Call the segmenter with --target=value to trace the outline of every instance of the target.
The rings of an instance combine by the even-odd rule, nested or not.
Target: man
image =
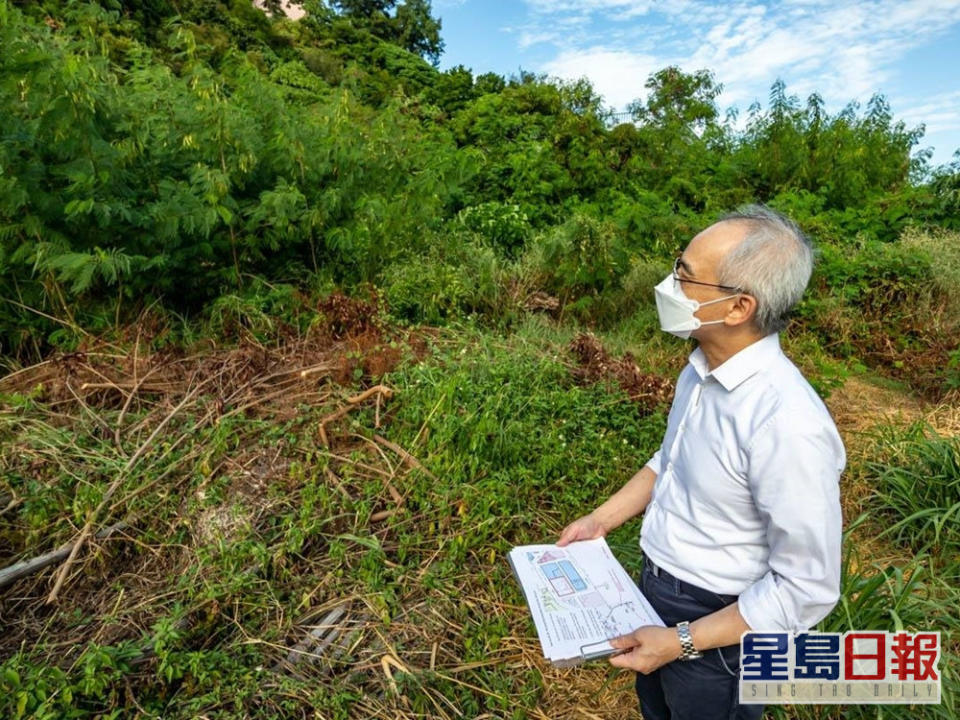
[[[809,241],[789,219],[763,206],[751,205],[728,215],[693,238],[674,265],[674,272],[654,289],[662,330],[699,341],[678,379],[662,445],[641,470],[595,511],[564,528],[557,545],[602,536],[643,511],[640,544],[644,562],[639,586],[668,627],[646,626],[611,642],[623,652],[610,658],[611,665],[637,670],[636,687],[644,720],[700,720],[761,717],[764,706],[738,704],[739,640],[744,631],[805,631],[829,614],[839,598],[842,523],[838,483],[846,462],[845,450],[831,416],[818,395],[779,347],[779,334],[792,307],[800,300],[812,272],[813,254]]]

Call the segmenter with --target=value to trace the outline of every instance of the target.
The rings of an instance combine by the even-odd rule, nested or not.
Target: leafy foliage
[[[905,247],[899,238],[917,230],[958,227],[958,164],[930,170],[928,149],[918,149],[924,127],[906,128],[881,95],[830,114],[816,92],[802,102],[777,81],[766,106],[752,105],[742,127],[716,105],[722,87],[709,70],[660,69],[646,80],[646,98],[630,105],[631,122],[610,126],[610,113],[588,81],[567,82],[527,72],[508,78],[459,66],[438,72],[441,25],[426,0],[311,0],[299,22],[242,3],[158,0],[20,3],[0,0],[0,120],[0,317],[4,352],[37,355],[51,345],[71,345],[80,329],[114,328],[153,305],[192,318],[270,284],[304,288],[372,282],[387,286],[398,316],[440,322],[476,311],[495,321],[514,319],[525,292],[556,296],[560,312],[597,325],[616,323],[638,306],[623,284],[629,264],[666,261],[720,213],[746,201],[763,201],[792,215],[823,247],[815,288],[797,318],[845,357],[860,354],[873,365],[895,367],[902,360],[879,350],[879,334],[893,335],[899,353],[928,341],[902,312],[933,263],[928,253]],[[955,369],[960,349],[939,341],[928,365]],[[861,333],[851,321],[859,312],[872,324]],[[918,386],[932,388],[932,370]]]
[[[174,717],[240,715],[255,696],[266,714],[353,717],[362,698],[357,686],[262,678],[268,647],[285,648],[281,628],[305,608],[322,582],[343,594],[360,591],[387,622],[400,611],[403,587],[451,592],[467,564],[499,591],[516,591],[496,555],[617,488],[662,436],[665,407],[642,413],[620,393],[571,384],[568,365],[524,336],[512,341],[473,332],[476,324],[524,325],[533,310],[651,340],[640,362],[666,366],[680,344],[658,332],[651,294],[678,249],[722,212],[746,201],[763,201],[793,216],[817,241],[819,262],[790,332],[815,372],[810,382],[825,396],[865,362],[935,398],[959,388],[960,162],[931,170],[920,127],[906,128],[881,95],[830,114],[817,93],[802,101],[775,82],[766,107],[754,104],[742,126],[716,106],[721,87],[711,72],[663,68],[646,80],[647,98],[630,105],[631,122],[616,124],[588,81],[568,82],[524,72],[510,79],[460,66],[439,72],[440,25],[427,0],[308,0],[298,22],[240,0],[0,1],[0,353],[25,359],[84,347],[90,333],[142,332],[167,353],[177,340],[264,342],[275,335],[309,336],[317,331],[317,294],[378,284],[394,319],[456,327],[435,363],[406,363],[389,381],[401,391],[389,408],[391,438],[415,451],[440,479],[403,488],[419,522],[390,520],[390,548],[367,528],[384,483],[344,472],[355,493],[331,486],[315,432],[329,407],[298,405],[279,423],[237,416],[214,427],[177,426],[185,444],[162,443],[128,501],[146,525],[145,548],[161,526],[184,548],[191,530],[176,520],[223,508],[228,489],[218,466],[239,450],[288,448],[292,461],[269,490],[270,518],[236,527],[233,541],[200,543],[187,572],[156,598],[164,611],[126,640],[77,647],[63,667],[27,646],[0,664],[0,712],[9,717],[120,717],[134,691],[142,712]],[[79,413],[74,424],[46,424],[37,388],[5,398],[0,433],[23,451],[0,481],[23,499],[5,541],[23,550],[73,533],[126,461],[113,430],[128,411],[112,405]],[[957,547],[957,444],[918,436],[903,450],[910,462],[876,462],[874,507],[891,537],[917,551]],[[956,562],[930,563],[921,555],[905,566],[844,568],[844,598],[823,628],[918,627],[931,617],[955,633]],[[544,692],[540,672],[501,665],[465,668],[461,679],[398,672],[396,681],[414,713],[433,714],[432,696],[417,689],[424,679],[465,713],[526,716]],[[464,663],[488,658],[516,628],[483,609],[457,603]],[[183,496],[157,495],[169,475],[183,483]],[[359,357],[346,356],[342,372],[363,378]],[[615,550],[625,545],[629,527],[610,538]],[[257,351],[242,363],[257,373]],[[953,703],[956,677],[944,684]],[[132,404],[128,423],[145,410]]]

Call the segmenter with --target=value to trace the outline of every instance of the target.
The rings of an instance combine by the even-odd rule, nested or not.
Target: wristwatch
[[[702,653],[695,649],[689,627],[689,621],[681,621],[676,627],[682,648],[682,652],[678,659],[685,661],[696,659],[702,657]]]

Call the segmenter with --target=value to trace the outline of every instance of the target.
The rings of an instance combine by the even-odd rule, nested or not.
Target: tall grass
[[[942,651],[940,662],[942,701],[940,705],[824,706],[795,706],[773,708],[774,718],[957,718],[960,689],[960,613],[960,523],[960,438],[941,435],[925,421],[917,421],[906,427],[879,425],[873,432],[874,443],[870,457],[864,461],[862,471],[874,484],[867,511],[850,524],[845,533],[840,603],[816,629],[827,632],[844,632],[848,630],[915,631],[940,630]],[[854,537],[880,527],[877,537],[892,540],[911,556],[906,562],[886,564],[865,557]]]
[[[782,720],[821,720],[826,718],[945,719],[956,719],[960,694],[960,646],[960,621],[956,609],[960,602],[960,590],[954,581],[960,571],[960,558],[955,557],[934,566],[928,553],[918,553],[905,564],[872,563],[863,553],[853,537],[861,527],[868,529],[872,526],[870,513],[864,513],[845,530],[840,600],[832,613],[817,625],[817,631],[841,633],[852,630],[870,630],[896,632],[940,631],[942,652],[939,664],[942,703],[938,705],[820,705],[770,706],[768,716]]]
[[[889,524],[881,533],[906,547],[919,551],[930,550],[934,562],[956,558],[960,552],[960,438],[939,435],[927,422],[917,421],[904,430],[883,426],[877,431],[878,454],[866,462],[865,469],[875,480],[872,502],[877,511]]]

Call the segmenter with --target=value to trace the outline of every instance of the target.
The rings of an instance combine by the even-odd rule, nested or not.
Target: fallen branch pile
[[[311,718],[322,701],[348,692],[357,718],[500,717],[465,710],[472,702],[509,709],[512,697],[477,674],[484,668],[507,667],[521,676],[535,666],[555,684],[581,672],[545,666],[536,638],[529,633],[527,609],[507,599],[506,589],[481,573],[465,571],[453,585],[431,590],[432,566],[444,562],[447,548],[471,528],[458,521],[458,500],[432,494],[440,479],[418,457],[418,440],[400,445],[387,432],[398,393],[384,377],[409,349],[417,359],[426,352],[426,331],[397,340],[354,314],[352,322],[332,323],[328,332],[267,348],[254,343],[190,354],[144,351],[139,341],[127,352],[103,345],[60,356],[0,379],[0,394],[16,400],[0,410],[0,442],[10,449],[0,460],[0,486],[0,662],[24,651],[31,662],[55,664],[68,673],[78,668],[88,647],[134,645],[123,682],[129,697],[165,696],[182,682],[201,683],[189,669],[169,679],[159,671],[172,663],[171,648],[240,657],[251,647],[259,653],[259,696],[253,700],[221,698],[215,703],[243,702],[230,712],[289,716],[289,707],[275,704],[295,700]],[[547,711],[533,717],[584,717],[594,705],[633,707],[626,680],[610,683],[603,673],[584,673],[575,693],[550,694]],[[495,621],[510,628],[495,647],[469,650],[464,630]],[[351,578],[383,575],[388,591],[374,594]]]

